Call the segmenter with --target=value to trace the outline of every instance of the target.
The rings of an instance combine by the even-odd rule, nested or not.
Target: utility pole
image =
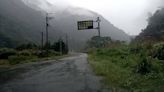
[[[49,14],[54,14],[52,13],[46,13],[46,45],[45,43],[46,47],[46,51],[48,56],[49,44],[49,35],[48,31],[49,29],[48,30],[49,24],[49,20],[50,20],[54,17],[50,17]]]
[[[48,33],[49,21],[48,13],[46,13],[46,45],[45,43],[46,47],[46,51],[48,55],[48,48],[49,50],[48,43],[49,45],[48,38],[49,38],[48,35],[49,37]]]
[[[97,26],[98,32],[98,36],[101,37],[100,28],[100,23],[101,21],[99,17],[97,17],[97,21],[96,21],[98,24],[98,28]]]
[[[41,52],[43,52],[43,32],[41,32]]]

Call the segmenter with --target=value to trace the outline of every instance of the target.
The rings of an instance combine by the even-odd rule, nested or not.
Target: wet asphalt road
[[[88,64],[87,59],[87,55],[85,54],[79,54],[77,55],[59,60],[59,62],[53,61],[48,61],[45,63],[33,64],[21,67],[2,73],[0,73],[0,92],[101,92],[100,78],[96,77],[92,72]]]

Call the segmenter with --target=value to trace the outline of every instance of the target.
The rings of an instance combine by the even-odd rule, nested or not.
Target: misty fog
[[[100,14],[104,16],[109,21],[117,27],[124,30],[127,33],[131,35],[136,35],[140,33],[142,31],[140,30],[146,28],[148,15],[150,13],[154,13],[158,8],[163,7],[164,3],[163,3],[164,1],[162,0],[46,0],[48,1],[56,6],[55,8],[67,8],[68,6],[72,6],[85,8],[91,10]],[[45,0],[41,0],[39,1],[43,1]],[[43,7],[45,7],[44,4]]]

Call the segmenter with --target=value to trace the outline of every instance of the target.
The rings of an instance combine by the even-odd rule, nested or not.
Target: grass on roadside
[[[9,66],[19,64],[27,63],[31,62],[35,62],[54,59],[59,59],[63,57],[65,57],[68,55],[60,55],[60,53],[52,51],[49,52],[48,56],[42,56],[41,58],[40,54],[36,53],[38,52],[34,50],[27,50],[17,51],[13,49],[9,49],[5,48],[6,49],[0,49],[0,66],[4,67],[5,66]]]
[[[164,91],[159,91],[164,82],[164,65],[156,58],[151,58],[153,57],[149,56],[150,50],[146,49],[139,49],[139,50],[135,47],[136,50],[134,52],[134,48],[127,46],[122,46],[118,47],[112,48],[96,49],[93,49],[89,51],[89,62],[91,65],[95,73],[100,76],[103,76],[103,84],[104,82],[107,86],[107,87],[116,89],[120,92],[121,89],[123,89],[134,92],[152,92],[156,91],[158,92],[162,92]]]

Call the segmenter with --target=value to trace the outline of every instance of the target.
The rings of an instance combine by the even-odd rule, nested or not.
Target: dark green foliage
[[[163,8],[158,10],[154,13],[155,14],[151,16],[148,20],[148,27],[147,25],[146,29],[142,30],[142,31],[139,36],[136,36],[138,37],[134,40],[141,42],[142,41],[159,42],[164,40],[164,8]]]
[[[48,54],[47,56],[47,52],[44,50],[40,51],[38,51],[34,54],[38,57],[41,58],[49,56]]]
[[[50,42],[46,43],[45,42],[45,46],[44,44],[43,49],[47,50],[45,49],[51,49],[51,45],[52,46]]]
[[[142,50],[143,50],[142,46],[141,45],[137,45],[135,46],[130,48],[130,52],[133,53],[138,53]]]
[[[16,47],[17,50],[21,50],[30,49],[37,49],[38,48],[36,44],[32,43],[27,43],[29,44],[23,44]]]
[[[50,50],[49,53],[50,56],[60,56],[60,52],[57,52],[53,50]]]
[[[143,56],[141,56],[141,61],[138,65],[137,68],[137,72],[143,75],[144,75],[151,72],[151,62],[147,60],[149,59],[146,58],[146,55],[145,57]]]
[[[32,52],[31,52],[27,50],[23,50],[23,51],[18,52],[18,55],[23,56],[32,56]]]
[[[11,56],[8,58],[9,62],[9,64],[13,65],[22,63],[26,60],[30,59],[30,57],[21,55],[14,55],[16,56]]]
[[[54,43],[51,47],[54,51],[59,52],[61,51],[62,48],[62,54],[67,54],[68,52],[68,47],[64,42],[63,40],[59,40],[58,42]]]
[[[14,49],[2,48],[4,49],[0,49],[0,59],[8,59],[8,57],[12,55],[16,55],[16,51]]]
[[[36,53],[34,54],[38,57],[41,58],[55,56],[60,56],[60,52],[57,52],[51,49],[52,50],[48,50],[48,54],[46,50],[40,51],[39,51]]]
[[[164,44],[163,43],[161,44],[156,44],[154,47],[154,49],[152,53],[153,58],[158,58],[160,60],[164,60]]]

